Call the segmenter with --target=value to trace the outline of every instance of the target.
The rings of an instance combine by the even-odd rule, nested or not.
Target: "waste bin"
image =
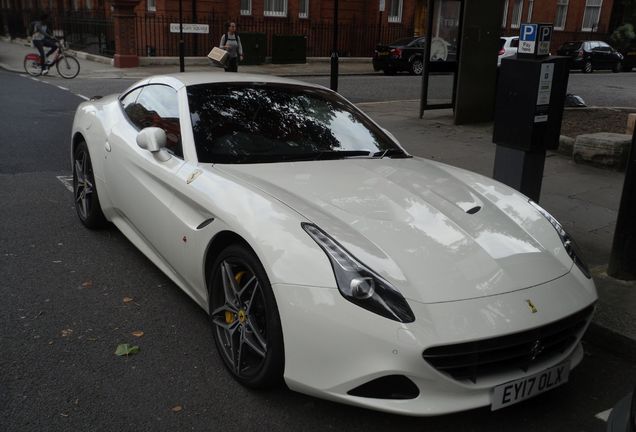
[[[302,35],[272,35],[272,63],[277,64],[291,64],[306,63],[307,37]]]
[[[267,48],[267,39],[265,33],[247,32],[242,32],[239,34],[244,54],[244,59],[240,64],[249,65],[257,65],[265,63]]]

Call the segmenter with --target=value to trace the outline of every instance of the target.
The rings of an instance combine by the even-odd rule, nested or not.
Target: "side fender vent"
[[[471,215],[476,213],[480,211],[482,207],[480,206],[476,206],[466,211],[466,213],[471,214]]]

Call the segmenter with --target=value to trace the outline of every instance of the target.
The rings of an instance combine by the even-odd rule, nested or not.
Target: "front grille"
[[[463,380],[470,379],[474,384],[482,377],[490,374],[518,370],[527,371],[533,364],[550,360],[573,348],[593,311],[594,306],[592,305],[574,314],[541,327],[526,331],[495,338],[451,345],[439,346],[428,348],[422,354],[424,359],[437,370],[448,375],[457,380]]]

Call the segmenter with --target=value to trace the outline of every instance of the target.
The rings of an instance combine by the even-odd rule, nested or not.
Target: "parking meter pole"
[[[180,68],[180,72],[184,72],[184,47],[183,26],[183,9],[182,4],[183,0],[179,0],[179,46]]]
[[[332,90],[337,92],[338,88],[338,11],[339,7],[338,0],[334,0],[334,18],[333,22],[334,27],[333,32],[333,47],[331,55],[331,68],[330,87]]]
[[[624,280],[636,280],[636,130],[633,136],[626,169],[622,196],[617,219],[613,243],[607,274],[612,277]]]

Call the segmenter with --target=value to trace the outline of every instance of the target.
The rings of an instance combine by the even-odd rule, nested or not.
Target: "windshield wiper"
[[[411,157],[401,150],[396,148],[391,148],[389,149],[383,150],[373,153],[372,157],[376,158],[393,157],[403,158],[406,158]]]
[[[369,157],[373,154],[369,151],[363,150],[350,150],[346,151],[321,151],[311,154],[314,156],[312,160],[323,160],[342,159],[360,157]]]

